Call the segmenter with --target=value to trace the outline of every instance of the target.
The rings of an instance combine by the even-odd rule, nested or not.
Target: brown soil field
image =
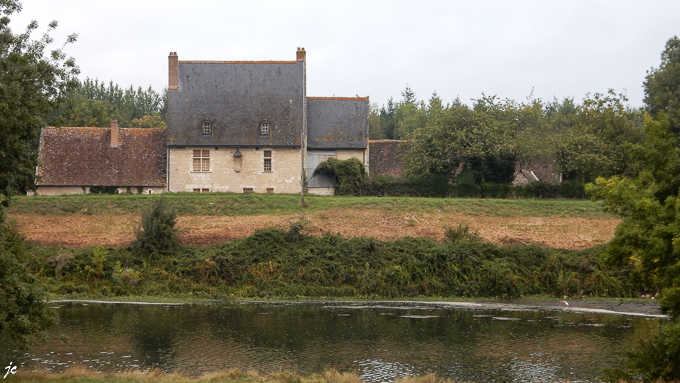
[[[497,244],[520,243],[570,249],[584,249],[610,240],[621,219],[561,217],[511,217],[469,216],[452,213],[415,213],[393,212],[383,210],[342,208],[315,212],[310,214],[239,216],[178,216],[181,243],[201,246],[205,246],[251,235],[259,228],[288,228],[290,223],[303,219],[309,221],[304,232],[319,236],[326,232],[348,237],[357,236],[372,237],[383,240],[393,240],[404,236],[424,237],[443,241],[445,229],[463,224],[468,226],[486,240]],[[61,245],[71,247],[102,246],[125,246],[134,240],[134,229],[141,218],[136,215],[62,215],[14,214],[10,216],[17,222],[20,232],[30,241],[46,245]]]

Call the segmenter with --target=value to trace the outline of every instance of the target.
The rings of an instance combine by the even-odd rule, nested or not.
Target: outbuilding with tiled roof
[[[42,129],[40,141],[40,164],[37,171],[36,193],[40,195],[71,194],[89,193],[92,187],[117,187],[122,192],[128,191],[134,193],[160,193],[166,190],[166,130],[153,128],[119,128],[115,120],[110,128],[88,127],[46,127]]]

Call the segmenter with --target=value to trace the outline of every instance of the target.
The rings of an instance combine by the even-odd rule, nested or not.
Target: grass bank
[[[613,217],[602,212],[599,204],[584,200],[506,199],[438,198],[390,197],[305,196],[305,206],[300,205],[300,195],[268,194],[196,193],[166,193],[164,197],[168,206],[174,209],[180,215],[229,215],[236,216],[259,215],[279,215],[310,212],[340,208],[364,208],[411,212],[452,212],[464,215],[509,217],[514,216],[608,218]],[[102,215],[107,214],[138,214],[159,196],[125,194],[119,195],[107,195],[89,194],[85,195],[44,196],[17,196],[12,201],[12,205],[8,210],[10,214],[47,214],[51,215],[82,214]]]
[[[531,245],[494,245],[464,231],[451,230],[445,242],[408,237],[392,241],[383,241],[361,237],[347,238],[327,233],[320,237],[303,234],[299,223],[294,223],[289,230],[272,229],[260,230],[248,237],[202,248],[180,245],[165,253],[146,254],[132,248],[93,247],[80,249],[31,245],[29,251],[36,256],[31,268],[51,293],[76,298],[80,296],[100,297],[152,296],[161,298],[206,299],[250,298],[351,297],[366,299],[405,297],[459,297],[514,298],[537,295],[559,297],[638,297],[645,292],[645,281],[630,267],[608,267],[604,261],[602,245],[579,251],[547,248]]]

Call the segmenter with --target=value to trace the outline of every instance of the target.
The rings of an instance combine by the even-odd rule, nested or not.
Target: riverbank
[[[496,244],[536,244],[541,246],[576,250],[588,248],[609,241],[621,219],[602,212],[599,204],[588,201],[554,200],[513,200],[309,196],[304,205],[299,205],[299,196],[214,193],[207,194],[187,193],[174,193],[163,196],[168,207],[174,209],[178,216],[179,239],[182,244],[203,247],[250,236],[260,229],[286,229],[290,222],[303,220],[308,223],[302,232],[319,237],[326,233],[340,234],[344,237],[369,237],[381,240],[395,240],[408,236],[444,241],[447,228],[464,224],[486,241]],[[11,219],[15,220],[20,231],[29,241],[43,245],[74,247],[103,246],[125,247],[134,240],[134,229],[139,223],[141,210],[158,197],[141,195],[73,195],[69,196],[23,196],[15,198],[8,212]]]
[[[332,303],[336,304],[345,302],[349,305],[357,305],[363,303],[374,305],[384,303],[392,305],[396,303],[415,304],[424,306],[457,307],[469,309],[518,311],[537,310],[550,310],[580,313],[595,313],[666,318],[661,312],[659,303],[655,300],[642,298],[608,299],[599,298],[560,300],[543,297],[532,297],[514,300],[478,299],[470,298],[466,299],[460,298],[423,297],[418,299],[411,299],[397,298],[389,300],[343,299],[329,299],[321,300],[314,298],[301,300],[277,299],[259,300],[255,299],[245,300],[240,299],[227,301],[232,302],[277,304],[291,302],[320,303]],[[212,304],[224,302],[226,300],[203,299],[190,299],[178,297],[127,297],[123,300],[114,298],[94,299],[73,299],[63,296],[53,296],[48,303],[126,304],[135,305],[150,305],[173,306],[189,304]]]

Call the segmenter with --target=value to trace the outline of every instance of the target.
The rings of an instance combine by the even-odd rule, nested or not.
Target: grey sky
[[[82,72],[81,76],[116,82],[122,86],[151,86],[158,91],[167,86],[167,56],[170,51],[178,52],[180,60],[294,60],[297,46],[307,49],[307,95],[312,96],[370,96],[371,101],[383,105],[391,95],[398,100],[407,83],[420,99],[428,99],[435,90],[446,103],[459,96],[464,103],[485,93],[524,102],[532,91],[534,98],[572,97],[579,101],[588,93],[605,92],[610,88],[626,93],[632,106],[642,105],[642,83],[649,67],[659,67],[661,53],[668,38],[680,34],[680,1],[574,1],[250,1],[154,1],[24,0],[24,10],[12,18],[12,26],[17,33],[32,19],[39,21],[41,33],[52,19],[59,21],[59,28],[53,35],[60,45],[70,33],[78,33],[79,41],[65,49],[75,59]]]

